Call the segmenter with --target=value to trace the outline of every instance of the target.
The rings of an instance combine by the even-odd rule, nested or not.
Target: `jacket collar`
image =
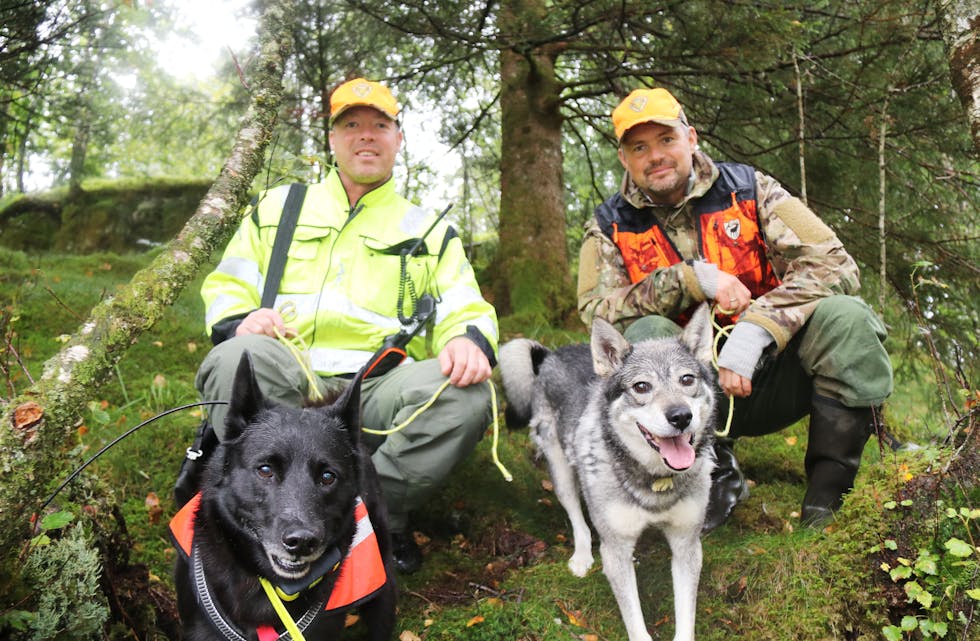
[[[367,208],[381,206],[393,199],[397,198],[393,173],[388,180],[374,189],[366,193],[355,203],[350,203],[345,189],[341,181],[338,168],[333,168],[324,181],[331,196],[340,202],[345,204],[346,209],[352,210],[360,206]]]

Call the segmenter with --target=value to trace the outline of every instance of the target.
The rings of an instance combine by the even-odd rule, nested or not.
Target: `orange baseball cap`
[[[629,129],[639,124],[653,122],[673,127],[689,126],[682,107],[670,92],[662,88],[648,89],[644,88],[632,91],[615,109],[612,114],[613,123],[617,139],[620,140]]]
[[[332,93],[330,99],[330,115],[329,122],[331,126],[340,115],[349,108],[356,106],[368,106],[376,109],[393,120],[396,120],[400,111],[400,106],[390,90],[382,84],[362,78],[356,78],[340,85]]]

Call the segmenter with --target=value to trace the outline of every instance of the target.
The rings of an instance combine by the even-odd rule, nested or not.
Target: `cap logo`
[[[637,96],[630,102],[629,107],[631,110],[640,113],[644,110],[648,102],[648,98],[645,96]]]
[[[357,84],[352,87],[352,92],[360,98],[364,98],[371,93],[371,87],[367,82],[363,82]]]

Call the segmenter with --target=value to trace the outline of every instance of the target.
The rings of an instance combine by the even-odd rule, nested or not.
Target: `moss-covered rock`
[[[206,180],[155,180],[146,182],[120,181],[83,186],[82,192],[71,195],[64,189],[12,198],[0,206],[0,243],[10,248],[31,251],[53,250],[80,253],[103,251],[126,252],[139,251],[166,242],[175,236],[194,212],[211,183]]]

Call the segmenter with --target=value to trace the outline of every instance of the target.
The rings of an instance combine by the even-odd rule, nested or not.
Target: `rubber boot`
[[[736,504],[746,499],[749,494],[748,486],[735,458],[733,451],[734,439],[717,439],[714,444],[716,466],[712,473],[712,483],[709,494],[709,501],[702,531],[707,532],[719,526],[725,522]]]
[[[806,526],[820,528],[828,523],[842,504],[844,494],[852,489],[860,463],[864,447],[872,431],[874,416],[872,408],[850,408],[832,399],[814,395],[812,401],[809,429],[809,439],[804,462],[808,485],[802,504],[801,521]]]
[[[411,574],[420,569],[423,562],[423,557],[422,552],[415,540],[412,531],[405,532],[391,532],[392,550],[396,569],[403,574]]]

